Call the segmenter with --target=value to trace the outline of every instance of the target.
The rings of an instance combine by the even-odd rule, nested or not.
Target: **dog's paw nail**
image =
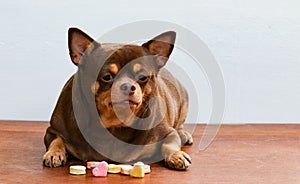
[[[188,167],[192,164],[187,160],[183,161],[186,162],[183,164],[187,167]]]
[[[193,163],[191,161],[191,158],[188,154],[184,153],[184,155],[185,159],[189,162],[189,164]]]

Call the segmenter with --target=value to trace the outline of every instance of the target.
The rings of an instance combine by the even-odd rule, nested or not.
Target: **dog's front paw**
[[[183,170],[187,169],[191,164],[191,160],[190,156],[186,153],[182,151],[178,151],[168,156],[168,157],[165,161],[166,165],[170,168],[172,169]]]
[[[63,166],[65,165],[67,160],[67,156],[64,150],[50,150],[46,152],[43,157],[43,162],[45,166],[52,167],[58,167]]]

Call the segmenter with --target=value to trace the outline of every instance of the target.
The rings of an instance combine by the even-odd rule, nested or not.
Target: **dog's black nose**
[[[120,88],[122,91],[129,95],[133,95],[136,89],[136,88],[133,84],[129,83],[125,83],[121,85]]]

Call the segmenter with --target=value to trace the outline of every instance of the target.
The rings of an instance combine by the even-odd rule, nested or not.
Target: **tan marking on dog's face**
[[[152,90],[152,88],[148,83],[145,87],[145,93],[144,91],[145,95],[147,95],[151,94]]]
[[[142,69],[142,66],[138,63],[137,63],[133,65],[133,70],[136,74],[137,73]]]
[[[96,94],[99,89],[100,85],[99,87],[99,82],[94,82],[91,87],[91,89],[94,95],[95,94]]]
[[[96,104],[98,112],[100,115],[102,125],[106,128],[115,127],[123,127],[125,126],[118,118],[115,114],[114,110],[113,109],[111,105],[110,107],[111,97],[111,90],[106,90],[108,91],[102,92],[96,95]]]
[[[110,72],[116,75],[118,73],[119,69],[117,65],[115,64],[110,64],[109,69]]]

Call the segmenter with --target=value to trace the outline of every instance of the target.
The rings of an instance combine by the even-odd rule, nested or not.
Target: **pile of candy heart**
[[[106,177],[108,173],[116,174],[119,173],[125,175],[129,175],[136,178],[142,178],[147,174],[151,172],[150,167],[150,165],[147,165],[142,162],[138,162],[133,165],[123,165],[109,164],[105,161],[100,162],[96,161],[91,161],[87,162],[87,168],[92,170],[92,172],[93,176],[98,177]],[[83,169],[82,167],[84,167],[84,170],[85,171],[74,172],[74,167],[76,168],[76,166],[72,166],[70,168],[70,174],[81,174],[79,173],[86,174],[85,167],[83,166],[78,166],[77,170],[78,169]],[[71,169],[72,167],[72,171],[71,173]]]

